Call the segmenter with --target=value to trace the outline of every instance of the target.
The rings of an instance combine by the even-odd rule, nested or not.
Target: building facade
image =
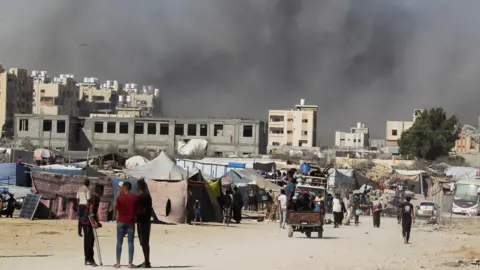
[[[70,74],[61,74],[59,78],[52,78],[48,76],[46,71],[32,71],[33,87],[33,99],[32,108],[34,114],[55,115],[64,115],[79,116],[79,89],[74,79],[74,76]]]
[[[27,140],[35,146],[52,148],[60,151],[75,150],[85,150],[90,149],[97,152],[104,151],[113,147],[124,153],[133,153],[138,149],[157,153],[164,150],[170,153],[175,153],[178,142],[187,142],[191,139],[204,139],[208,141],[206,154],[212,156],[224,156],[256,154],[266,153],[266,142],[265,125],[262,121],[234,119],[184,119],[138,118],[127,116],[122,117],[111,115],[100,115],[89,118],[81,118],[69,116],[56,116],[20,114],[15,116],[15,138],[18,145],[23,144]]]
[[[316,139],[317,135],[317,105],[305,105],[305,100],[301,99],[300,105],[296,105],[295,109],[285,110],[269,110],[268,131],[268,152],[271,152],[280,149],[285,146],[290,147],[302,147],[306,148],[311,147],[316,147],[317,143]]]
[[[346,132],[336,131],[335,134],[335,146],[339,148],[356,149],[361,149],[369,147],[369,130],[363,122],[358,122],[356,126],[350,128],[350,132]]]
[[[2,128],[2,136],[12,136],[14,129],[14,114],[19,113],[32,113],[32,97],[33,93],[32,78],[27,74],[27,70],[23,69],[13,68],[6,70],[0,64],[0,124]]]
[[[422,109],[415,109],[413,113],[413,121],[386,121],[386,138],[385,136],[386,144],[386,149],[388,153],[394,154],[398,153],[398,141],[401,137],[402,133],[406,131],[411,127],[412,127],[417,117],[419,117],[424,110]]]

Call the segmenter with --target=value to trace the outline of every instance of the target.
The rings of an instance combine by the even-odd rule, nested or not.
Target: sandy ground
[[[288,238],[286,230],[279,229],[277,223],[247,221],[243,224],[226,227],[215,224],[194,227],[187,225],[153,225],[151,242],[153,268],[224,269],[336,269],[390,269],[438,269],[449,268],[443,263],[469,258],[480,258],[480,249],[476,249],[479,238],[476,233],[480,231],[478,220],[472,221],[469,226],[449,228],[426,226],[421,226],[414,228],[410,245],[403,244],[400,228],[395,219],[383,218],[381,228],[373,228],[371,216],[362,216],[360,226],[356,227],[350,226],[333,229],[331,225],[326,225],[323,239],[308,239],[300,233],[295,233],[293,238]],[[0,223],[0,269],[29,270],[33,268],[44,269],[72,270],[90,268],[83,265],[83,239],[77,236],[75,221],[42,220],[34,221],[1,218]],[[115,223],[106,223],[99,232],[104,266],[111,268],[115,260]],[[135,263],[142,263],[142,254],[136,238],[135,243]],[[125,240],[121,263],[125,264],[127,259],[127,246]]]

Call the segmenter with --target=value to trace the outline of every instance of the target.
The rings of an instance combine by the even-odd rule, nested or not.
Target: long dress
[[[233,212],[233,219],[237,222],[235,223],[240,223],[241,219],[241,211],[243,206],[243,202],[242,195],[241,193],[237,191],[234,195]]]

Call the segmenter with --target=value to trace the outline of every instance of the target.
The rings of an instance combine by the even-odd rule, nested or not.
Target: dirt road
[[[186,225],[154,225],[151,242],[152,250],[152,265],[156,268],[217,269],[273,269],[390,269],[443,269],[443,262],[472,257],[480,257],[480,253],[474,247],[479,237],[459,232],[455,234],[442,231],[431,231],[431,227],[415,228],[412,234],[411,245],[403,245],[400,228],[394,219],[384,218],[380,228],[373,228],[371,217],[361,217],[362,224],[358,227],[349,226],[333,229],[331,225],[326,226],[323,239],[308,239],[300,233],[295,233],[293,238],[288,238],[286,230],[279,229],[277,223],[263,223],[251,222],[226,228],[220,225],[211,225],[194,227]],[[83,239],[77,236],[75,221],[32,221],[0,219],[0,269],[31,270],[33,266],[39,269],[53,269],[64,270],[89,269],[83,265]],[[111,268],[115,260],[115,223],[107,223],[99,232],[104,266]],[[139,264],[142,260],[142,253],[135,238],[135,262]],[[121,263],[126,264],[127,254],[127,245],[125,240]]]

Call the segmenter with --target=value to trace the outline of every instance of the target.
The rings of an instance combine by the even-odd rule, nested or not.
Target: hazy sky
[[[385,137],[385,120],[409,120],[414,108],[441,106],[458,116],[462,122],[476,124],[480,111],[480,26],[480,1],[475,0],[274,0],[46,0],[0,0],[0,61],[8,67],[23,67],[28,69],[47,70],[53,75],[60,73],[74,73],[79,79],[88,76],[156,85],[161,89],[165,117],[246,117],[266,120],[268,109],[288,108],[298,103],[301,98],[319,106],[319,132],[322,145],[332,144],[335,130],[347,130],[358,121],[364,121],[372,129],[374,137]],[[91,46],[78,47],[82,42]]]

